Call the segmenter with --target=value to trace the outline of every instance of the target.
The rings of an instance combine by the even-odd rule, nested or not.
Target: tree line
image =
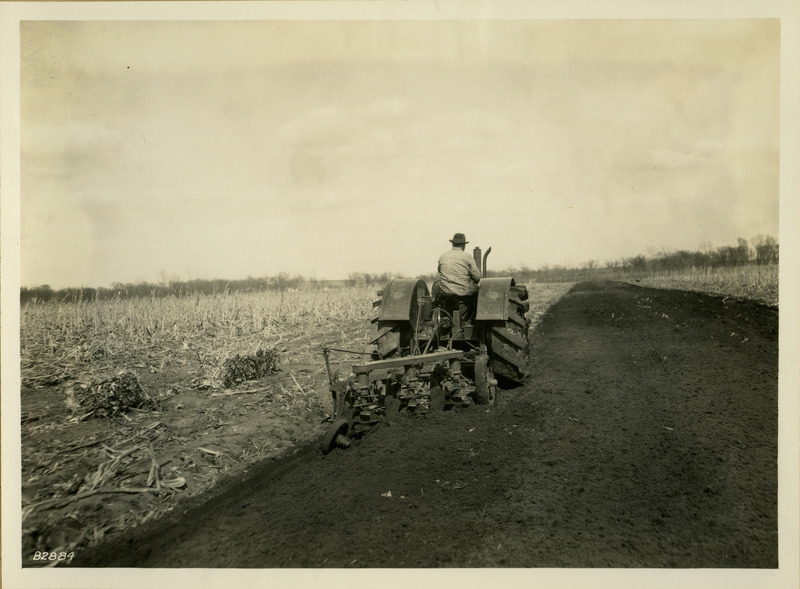
[[[532,281],[547,282],[571,282],[604,278],[642,277],[661,272],[678,271],[775,264],[779,263],[779,243],[773,236],[758,235],[749,240],[738,238],[736,244],[714,247],[709,243],[702,243],[696,251],[682,250],[673,251],[665,250],[655,252],[647,256],[642,254],[617,260],[613,260],[602,264],[595,260],[591,260],[577,267],[555,266],[544,266],[535,270],[525,267],[515,270],[504,270],[506,276],[510,273],[520,282]]]
[[[47,285],[32,287],[22,287],[20,297],[21,303],[54,301],[75,302],[94,300],[109,300],[117,298],[158,298],[170,296],[177,297],[188,297],[202,295],[224,295],[238,293],[273,291],[284,291],[303,288],[317,288],[330,282],[281,273],[274,276],[233,280],[219,279],[201,279],[181,280],[176,277],[166,278],[162,274],[162,280],[153,284],[145,281],[124,283],[118,282],[112,283],[111,287],[87,287],[54,289]]]
[[[591,260],[577,267],[553,266],[546,265],[537,269],[526,267],[489,270],[488,276],[513,276],[517,282],[571,282],[601,278],[642,277],[656,272],[740,266],[751,264],[777,264],[779,260],[779,244],[773,236],[759,235],[749,240],[738,238],[736,245],[714,247],[710,244],[701,244],[698,250],[659,251],[648,256],[640,255],[603,263]],[[20,303],[53,301],[74,302],[120,298],[138,298],[179,297],[273,291],[282,291],[328,287],[385,285],[389,280],[403,276],[392,273],[350,273],[346,280],[330,281],[313,279],[281,273],[272,276],[234,280],[216,279],[202,279],[180,280],[177,276],[168,277],[163,271],[160,282],[112,283],[111,287],[54,289],[47,285],[20,288]],[[434,273],[417,277],[430,282],[435,279]]]

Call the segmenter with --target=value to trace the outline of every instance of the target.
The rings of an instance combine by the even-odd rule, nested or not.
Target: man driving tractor
[[[452,248],[441,255],[438,261],[438,280],[433,284],[432,293],[434,298],[457,300],[463,313],[462,319],[468,320],[474,318],[475,308],[475,300],[481,278],[481,274],[473,257],[465,251],[465,245],[468,243],[463,233],[455,233],[451,240]]]

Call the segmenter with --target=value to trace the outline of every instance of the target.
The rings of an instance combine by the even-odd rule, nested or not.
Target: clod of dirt
[[[253,355],[237,355],[226,360],[223,365],[223,383],[226,388],[230,388],[242,382],[250,380],[256,380],[276,373],[278,369],[278,353],[273,349],[267,350],[259,350]]]
[[[142,388],[136,375],[130,372],[123,372],[119,375],[90,386],[84,393],[79,401],[81,408],[88,412],[84,417],[112,417],[136,409],[146,408],[157,409],[155,401],[148,396]]]

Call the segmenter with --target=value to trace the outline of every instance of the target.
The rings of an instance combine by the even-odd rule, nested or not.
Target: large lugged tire
[[[498,323],[490,328],[488,335],[488,350],[492,363],[492,368],[501,384],[513,386],[523,384],[529,374],[529,346],[528,335],[530,323],[526,316],[529,306],[527,289],[523,286],[512,286],[509,294],[508,319],[503,323]]]

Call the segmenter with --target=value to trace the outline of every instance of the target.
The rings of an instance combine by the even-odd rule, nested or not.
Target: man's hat
[[[465,235],[462,233],[455,233],[453,237],[450,241],[453,245],[464,245],[468,243],[465,238]]]

